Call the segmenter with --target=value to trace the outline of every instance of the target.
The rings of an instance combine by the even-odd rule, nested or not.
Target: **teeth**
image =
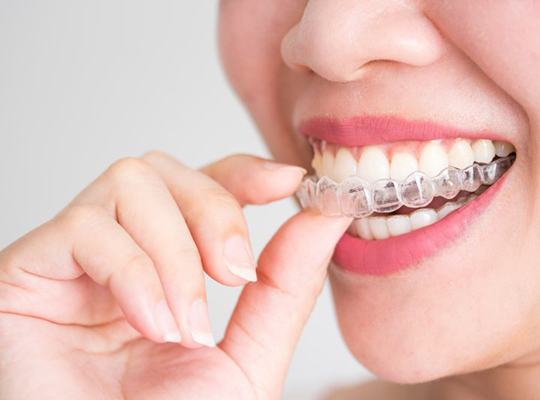
[[[481,185],[488,186],[492,184],[510,168],[516,156],[509,155],[515,152],[514,146],[509,143],[482,139],[471,141],[466,139],[436,140],[424,143],[406,142],[395,145],[391,144],[353,148],[342,147],[324,142],[312,141],[314,152],[312,166],[318,177],[307,177],[296,192],[302,207],[316,209],[328,216],[344,215],[355,218],[348,230],[349,234],[367,240],[380,240],[401,235],[432,224],[456,210],[480,193]],[[447,199],[453,198],[460,192],[475,192],[476,195],[460,196],[459,200],[446,203],[437,210],[425,208],[434,197],[441,196]],[[417,209],[410,214],[390,214],[402,206]],[[387,153],[392,155],[390,162]]]
[[[363,150],[358,163],[358,176],[370,183],[380,179],[386,179],[390,177],[390,169],[389,162],[383,150],[378,146],[366,146]]]
[[[460,208],[460,204],[453,202],[451,203],[447,203],[440,208],[437,212],[438,219],[440,220],[459,208]]]
[[[312,160],[311,165],[315,171],[315,172],[318,176],[322,176],[322,157],[319,151],[316,150],[314,154],[314,156]]]
[[[393,155],[391,164],[390,169],[390,176],[391,178],[399,181],[404,180],[412,173],[418,170],[418,163],[415,157],[411,153],[405,152],[398,152]]]
[[[408,233],[412,230],[411,220],[410,220],[409,216],[405,215],[395,215],[387,218],[387,224],[389,232],[391,236],[398,236],[403,234]]]
[[[412,229],[418,229],[432,224],[437,221],[437,212],[430,208],[422,208],[424,209],[419,209],[413,212],[410,216],[411,223]]]
[[[374,239],[381,240],[386,239],[390,236],[386,220],[388,218],[380,216],[381,217],[369,217],[368,220],[370,229]]]
[[[495,150],[495,154],[499,157],[505,157],[512,153],[513,152],[515,152],[515,149],[513,145],[507,142],[495,141],[494,144]]]
[[[333,173],[333,178],[336,182],[340,182],[348,177],[356,175],[357,169],[357,163],[350,151],[345,148],[340,148],[337,152],[334,162]]]
[[[331,177],[333,176],[334,162],[334,157],[331,151],[324,149],[322,153],[321,168],[322,175],[328,176]]]
[[[353,220],[348,230],[349,235],[359,237],[364,240],[381,240],[402,235],[410,232],[430,225],[444,218],[452,212],[460,208],[478,196],[474,194],[467,197],[463,197],[454,202],[449,202],[440,207],[437,211],[430,208],[419,209],[409,215],[372,216]]]
[[[460,191],[475,192],[482,185],[490,186],[511,166],[515,158],[515,148],[509,143],[484,139],[473,140],[459,138],[452,140],[435,140],[425,143],[409,142],[353,148],[341,147],[334,144],[312,141],[314,152],[312,166],[319,178],[310,177],[305,179],[297,193],[303,207],[314,207],[327,216],[342,215],[356,218],[360,220],[373,214],[388,214],[403,206],[414,208],[426,207],[434,197],[454,198]],[[409,223],[401,216],[388,221],[375,217],[356,224],[356,232],[351,226],[351,233],[362,237],[380,239],[431,224],[456,209],[459,205],[449,203],[437,211],[425,208],[410,215]],[[390,162],[387,153],[392,155]]]
[[[387,145],[367,146],[355,149],[328,144],[323,141],[320,146],[315,146],[314,157],[312,161],[312,166],[319,177],[328,176],[338,183],[351,176],[357,176],[370,183],[378,180],[391,178],[397,181],[402,181],[415,171],[420,171],[433,178],[442,170],[449,166],[460,169],[464,169],[475,163],[490,163],[495,156],[505,157],[514,152],[515,148],[511,143],[482,139],[471,141],[467,139],[460,138],[449,141],[434,140],[419,147],[417,143],[405,143],[405,147],[399,144],[398,150],[392,151],[391,144]],[[391,161],[387,158],[386,153],[392,154]],[[414,149],[421,148],[419,152]],[[359,160],[356,154],[360,154]]]
[[[372,234],[369,222],[369,218],[360,218],[362,219],[357,219],[353,221],[352,225],[354,225],[358,236],[363,239],[366,240],[372,240],[373,238],[373,234]]]
[[[454,143],[450,149],[448,156],[450,166],[462,169],[467,167],[473,164],[475,160],[475,155],[472,148],[468,142],[468,141],[461,139],[457,139]]]
[[[424,146],[422,150],[420,155],[419,166],[419,170],[423,172],[427,175],[431,177],[436,176],[439,172],[448,167],[448,156],[444,148],[441,144],[436,141],[433,141]]]
[[[480,139],[473,142],[472,146],[473,152],[474,150],[475,161],[481,163],[490,163],[495,156],[495,147],[492,141],[484,139]]]

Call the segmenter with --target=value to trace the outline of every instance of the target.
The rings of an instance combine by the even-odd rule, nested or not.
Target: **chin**
[[[530,326],[531,318],[520,306],[516,296],[508,295],[508,303],[504,305],[498,303],[495,308],[489,303],[495,301],[502,292],[502,284],[493,276],[484,286],[477,280],[479,275],[472,275],[469,280],[461,278],[464,270],[477,267],[473,263],[464,265],[457,270],[451,268],[460,259],[447,254],[445,263],[436,259],[413,268],[405,273],[382,276],[356,275],[334,264],[330,268],[330,278],[340,330],[347,346],[355,358],[366,368],[381,379],[403,384],[413,384],[436,380],[445,377],[465,374],[495,367],[519,358],[530,350],[522,347],[518,343],[538,344],[538,340],[527,336],[527,332],[534,332],[534,328]],[[524,298],[533,295],[532,291],[524,294]],[[453,273],[460,278],[454,279],[449,276]]]
[[[331,267],[331,279],[340,330],[347,346],[355,358],[366,368],[380,379],[405,384],[411,384],[424,382],[455,374],[466,361],[467,353],[461,354],[452,349],[461,346],[455,342],[446,342],[446,339],[437,333],[437,323],[429,325],[425,314],[421,311],[416,315],[409,310],[414,305],[409,301],[409,306],[401,308],[397,301],[392,301],[392,292],[389,288],[386,296],[367,296],[371,291],[366,285],[343,281],[350,278],[336,267]]]
[[[355,358],[366,368],[379,378],[397,383],[410,384],[420,383],[475,370],[477,362],[470,357],[483,357],[479,355],[479,349],[471,344],[476,340],[467,341],[466,335],[453,335],[459,324],[454,324],[448,314],[438,313],[436,304],[425,303],[425,296],[416,296],[412,293],[404,294],[403,284],[399,285],[395,282],[389,283],[385,293],[373,294],[376,289],[371,289],[368,282],[359,283],[348,277],[349,274],[332,265],[330,275],[340,330],[347,346]],[[401,287],[394,290],[395,285]],[[484,359],[479,365],[486,363]],[[343,282],[348,279],[353,282]]]

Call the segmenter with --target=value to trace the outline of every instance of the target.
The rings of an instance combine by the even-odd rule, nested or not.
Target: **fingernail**
[[[216,344],[211,331],[208,313],[207,303],[201,299],[193,301],[189,311],[189,322],[191,330],[192,339],[198,343],[210,347],[215,347]]]
[[[181,336],[178,327],[170,310],[166,301],[162,300],[156,305],[155,316],[156,323],[162,334],[162,338],[164,342],[177,343],[181,343]]]
[[[256,264],[253,258],[249,245],[243,237],[239,235],[234,235],[227,240],[224,245],[224,254],[225,262],[228,268],[232,273],[241,278],[254,283],[257,279],[256,272]]]
[[[308,172],[304,168],[297,166],[279,163],[275,162],[268,161],[263,164],[265,169],[276,171],[277,170],[288,170],[303,174],[304,175]]]

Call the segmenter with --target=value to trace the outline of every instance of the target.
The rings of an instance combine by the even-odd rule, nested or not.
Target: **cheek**
[[[540,89],[540,28],[540,2],[533,0],[514,1],[510,0],[493,1],[487,0],[456,0],[445,2],[434,0],[428,2],[427,12],[437,23],[439,29],[453,42],[468,55],[471,60],[476,64],[494,81],[517,101],[534,114],[539,113],[538,96]]]
[[[290,74],[281,57],[281,41],[294,24],[300,19],[306,0],[277,0],[273,1],[227,0],[221,2],[219,20],[219,44],[221,59],[227,76],[234,89],[246,107],[266,142],[271,152],[278,161],[294,164],[308,164],[309,160],[305,159],[308,150],[306,143],[294,135],[291,127]]]
[[[456,0],[444,2],[433,0],[427,2],[427,13],[437,24],[438,28],[478,66],[486,75],[519,104],[530,125],[530,132],[523,132],[527,143],[526,155],[530,160],[530,176],[528,180],[530,193],[537,199],[540,193],[540,121],[540,59],[540,2],[535,0],[514,1],[510,0],[493,1],[487,0]]]
[[[221,59],[225,72],[230,82],[235,90],[244,101],[249,100],[249,88],[255,81],[255,77],[260,71],[260,66],[263,65],[257,56],[257,49],[262,46],[257,44],[253,35],[244,34],[250,30],[251,19],[246,18],[246,1],[242,0],[223,0],[220,4],[218,31],[219,47]]]
[[[284,0],[255,2],[251,0],[226,0],[221,2],[220,7],[218,31],[220,53],[226,74],[243,101],[249,106],[260,101],[264,94],[271,93],[275,97],[275,85],[279,80],[283,70],[283,62],[281,58],[280,49],[282,39],[299,17],[298,1]]]

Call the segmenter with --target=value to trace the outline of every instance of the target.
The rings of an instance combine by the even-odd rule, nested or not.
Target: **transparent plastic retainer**
[[[434,197],[454,198],[460,191],[475,192],[483,185],[491,185],[501,177],[511,166],[515,159],[515,153],[506,157],[499,158],[487,164],[480,164],[476,163],[463,169],[449,167],[440,172],[436,177],[431,178],[419,171],[414,172],[401,182],[390,179],[384,179],[369,183],[356,176],[352,176],[339,183],[326,176],[319,178],[312,176],[306,177],[298,189],[296,194],[303,208],[317,209],[325,216],[342,216],[358,218],[366,217],[373,213],[390,213],[404,206],[411,208],[419,208],[424,207],[432,201]]]

